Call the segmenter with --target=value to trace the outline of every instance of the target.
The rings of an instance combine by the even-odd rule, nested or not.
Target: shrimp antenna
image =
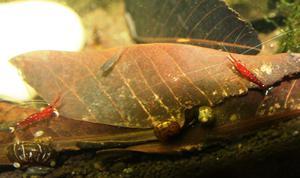
[[[230,53],[227,49],[223,42],[221,42],[222,46],[222,47],[226,52]]]
[[[293,30],[289,30],[284,32],[277,35],[276,35],[270,39],[263,42],[255,46],[250,48],[242,53],[240,54],[244,54],[252,50],[257,48],[258,47],[262,46],[264,44],[268,43],[273,40],[281,37],[289,33],[294,31],[298,31],[300,29],[291,29]]]
[[[48,103],[44,100],[34,100],[30,101],[25,101],[19,102],[19,104],[24,105],[26,105],[30,103],[34,104],[37,103],[46,104]]]
[[[54,108],[55,107],[61,106],[62,102],[61,104],[63,98],[64,98],[67,92],[63,92],[62,91],[58,92],[57,96],[54,98],[51,104]]]
[[[225,45],[223,45],[223,42],[221,43],[223,48],[227,53],[228,51],[228,56],[227,56],[230,61],[234,63],[236,60],[227,49]]]
[[[237,42],[241,35],[244,31],[246,28],[244,27],[243,26],[242,30],[241,30],[236,38],[233,43],[234,44]],[[225,41],[222,41],[221,43],[223,48],[226,52],[230,53],[227,49],[223,42]],[[240,27],[239,26],[239,28],[240,28]]]
[[[59,104],[60,106],[60,104],[62,97],[62,93],[58,93],[60,94],[53,100],[55,101],[52,101],[52,103],[53,107],[57,107]]]
[[[27,106],[37,104],[46,104],[48,103],[44,100],[40,100],[24,101],[14,101],[2,99],[0,99],[0,102],[4,102],[14,104],[21,106]]]

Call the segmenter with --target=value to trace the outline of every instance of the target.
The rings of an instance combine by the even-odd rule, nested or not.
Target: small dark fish
[[[114,55],[110,58],[106,60],[104,64],[102,65],[100,69],[102,73],[102,76],[106,76],[113,68],[120,59],[125,50],[124,48],[123,48],[119,50],[119,52]]]

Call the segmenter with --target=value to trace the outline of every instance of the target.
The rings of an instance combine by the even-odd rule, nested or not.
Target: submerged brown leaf
[[[196,124],[186,129],[173,141],[166,144],[157,141],[151,129],[135,129],[116,127],[101,124],[97,124],[60,117],[60,118],[38,123],[23,131],[17,133],[17,135],[11,134],[8,130],[0,131],[0,164],[11,164],[7,157],[7,147],[15,141],[15,137],[23,141],[33,141],[35,133],[39,131],[43,131],[43,137],[51,137],[51,142],[55,150],[59,151],[92,148],[102,149],[117,148],[125,148],[129,150],[145,152],[168,153],[198,149],[203,149],[206,145],[213,144],[216,139],[224,138],[228,139],[247,134],[251,131],[266,127],[271,124],[289,119],[300,114],[299,105],[300,107],[300,93],[297,92],[300,85],[298,80],[285,81],[280,85],[275,87],[268,96],[262,95],[260,91],[255,90],[249,91],[247,95],[230,98],[220,105],[213,107],[217,119],[215,126],[209,129]],[[1,123],[1,128],[4,128],[7,122],[18,121],[30,114],[37,111],[29,108],[23,108],[15,104],[5,102],[0,104],[1,110],[0,117]],[[265,113],[261,116],[261,107],[270,108],[279,103],[289,103],[280,110],[270,113]],[[231,120],[232,115],[236,115],[238,120]],[[265,100],[268,100],[268,104],[266,104]]]
[[[126,0],[126,17],[131,34],[136,41],[142,43],[156,43],[161,42],[184,43],[219,49],[226,49],[232,52],[239,53],[256,54],[260,51],[261,45],[256,32],[249,23],[242,20],[238,13],[228,7],[224,1],[220,0],[180,0],[176,1],[170,0],[166,1],[154,0],[148,1],[150,0]]]
[[[273,126],[281,122],[296,118],[300,116],[300,95],[299,91],[300,83],[299,79],[294,79],[283,82],[270,91],[268,95],[263,95],[260,91],[251,90],[245,95],[237,97],[232,97],[225,102],[213,108],[213,111],[216,118],[216,122],[213,127],[209,128],[201,126],[201,124],[195,124],[187,129],[178,137],[172,142],[168,144],[165,144],[158,142],[149,143],[130,146],[126,149],[134,151],[157,153],[166,153],[196,150],[194,149],[201,150],[208,146],[217,142],[237,139],[249,134],[254,133],[264,128],[275,128]],[[298,134],[298,127],[294,128],[292,127],[286,132],[297,130],[292,134]]]
[[[116,62],[112,65],[109,73],[103,76],[102,66],[113,59],[120,49],[114,49],[103,51],[90,51],[74,53],[70,52],[47,51],[33,52],[15,58],[12,63],[20,69],[26,81],[44,98],[49,102],[59,95],[63,95],[61,106],[58,109],[62,115],[69,118],[117,126],[140,128],[149,128],[154,123],[172,119],[176,119],[182,126],[184,122],[184,111],[195,106],[214,106],[221,102],[228,97],[246,94],[249,88],[256,88],[257,86],[238,74],[227,57],[228,53],[206,48],[187,45],[169,44],[151,44],[147,45],[137,45],[126,48],[118,60],[112,60]],[[269,56],[252,56],[233,54],[234,57],[240,60],[266,85],[271,85],[289,74],[299,72],[300,68],[299,55],[293,54],[281,54]]]

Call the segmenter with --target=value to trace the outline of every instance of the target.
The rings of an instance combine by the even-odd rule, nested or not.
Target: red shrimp
[[[246,78],[250,81],[258,85],[261,89],[265,89],[266,87],[252,72],[247,69],[247,67],[238,60],[234,58],[230,53],[228,57],[228,58],[233,64],[235,68],[242,76]]]
[[[59,115],[56,108],[59,104],[59,102],[61,99],[61,97],[59,95],[54,101],[45,108],[41,110],[42,111],[30,115],[22,121],[17,123],[16,126],[16,130],[23,129],[33,124],[33,123],[48,119],[52,118],[54,115],[54,113],[57,118]]]

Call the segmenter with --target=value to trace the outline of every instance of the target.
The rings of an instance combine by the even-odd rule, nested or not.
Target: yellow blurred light
[[[9,59],[15,56],[29,51],[40,50],[53,50],[76,51],[80,50],[83,47],[85,40],[84,30],[80,18],[74,11],[67,7],[50,1],[17,1],[19,2],[4,3],[0,5],[0,85],[0,96],[1,98],[17,100],[28,100],[34,95],[33,90],[26,86],[19,75],[16,69],[11,66],[8,62]]]
[[[188,38],[179,38],[175,40],[177,41],[176,42],[182,43],[186,43],[192,41]]]

